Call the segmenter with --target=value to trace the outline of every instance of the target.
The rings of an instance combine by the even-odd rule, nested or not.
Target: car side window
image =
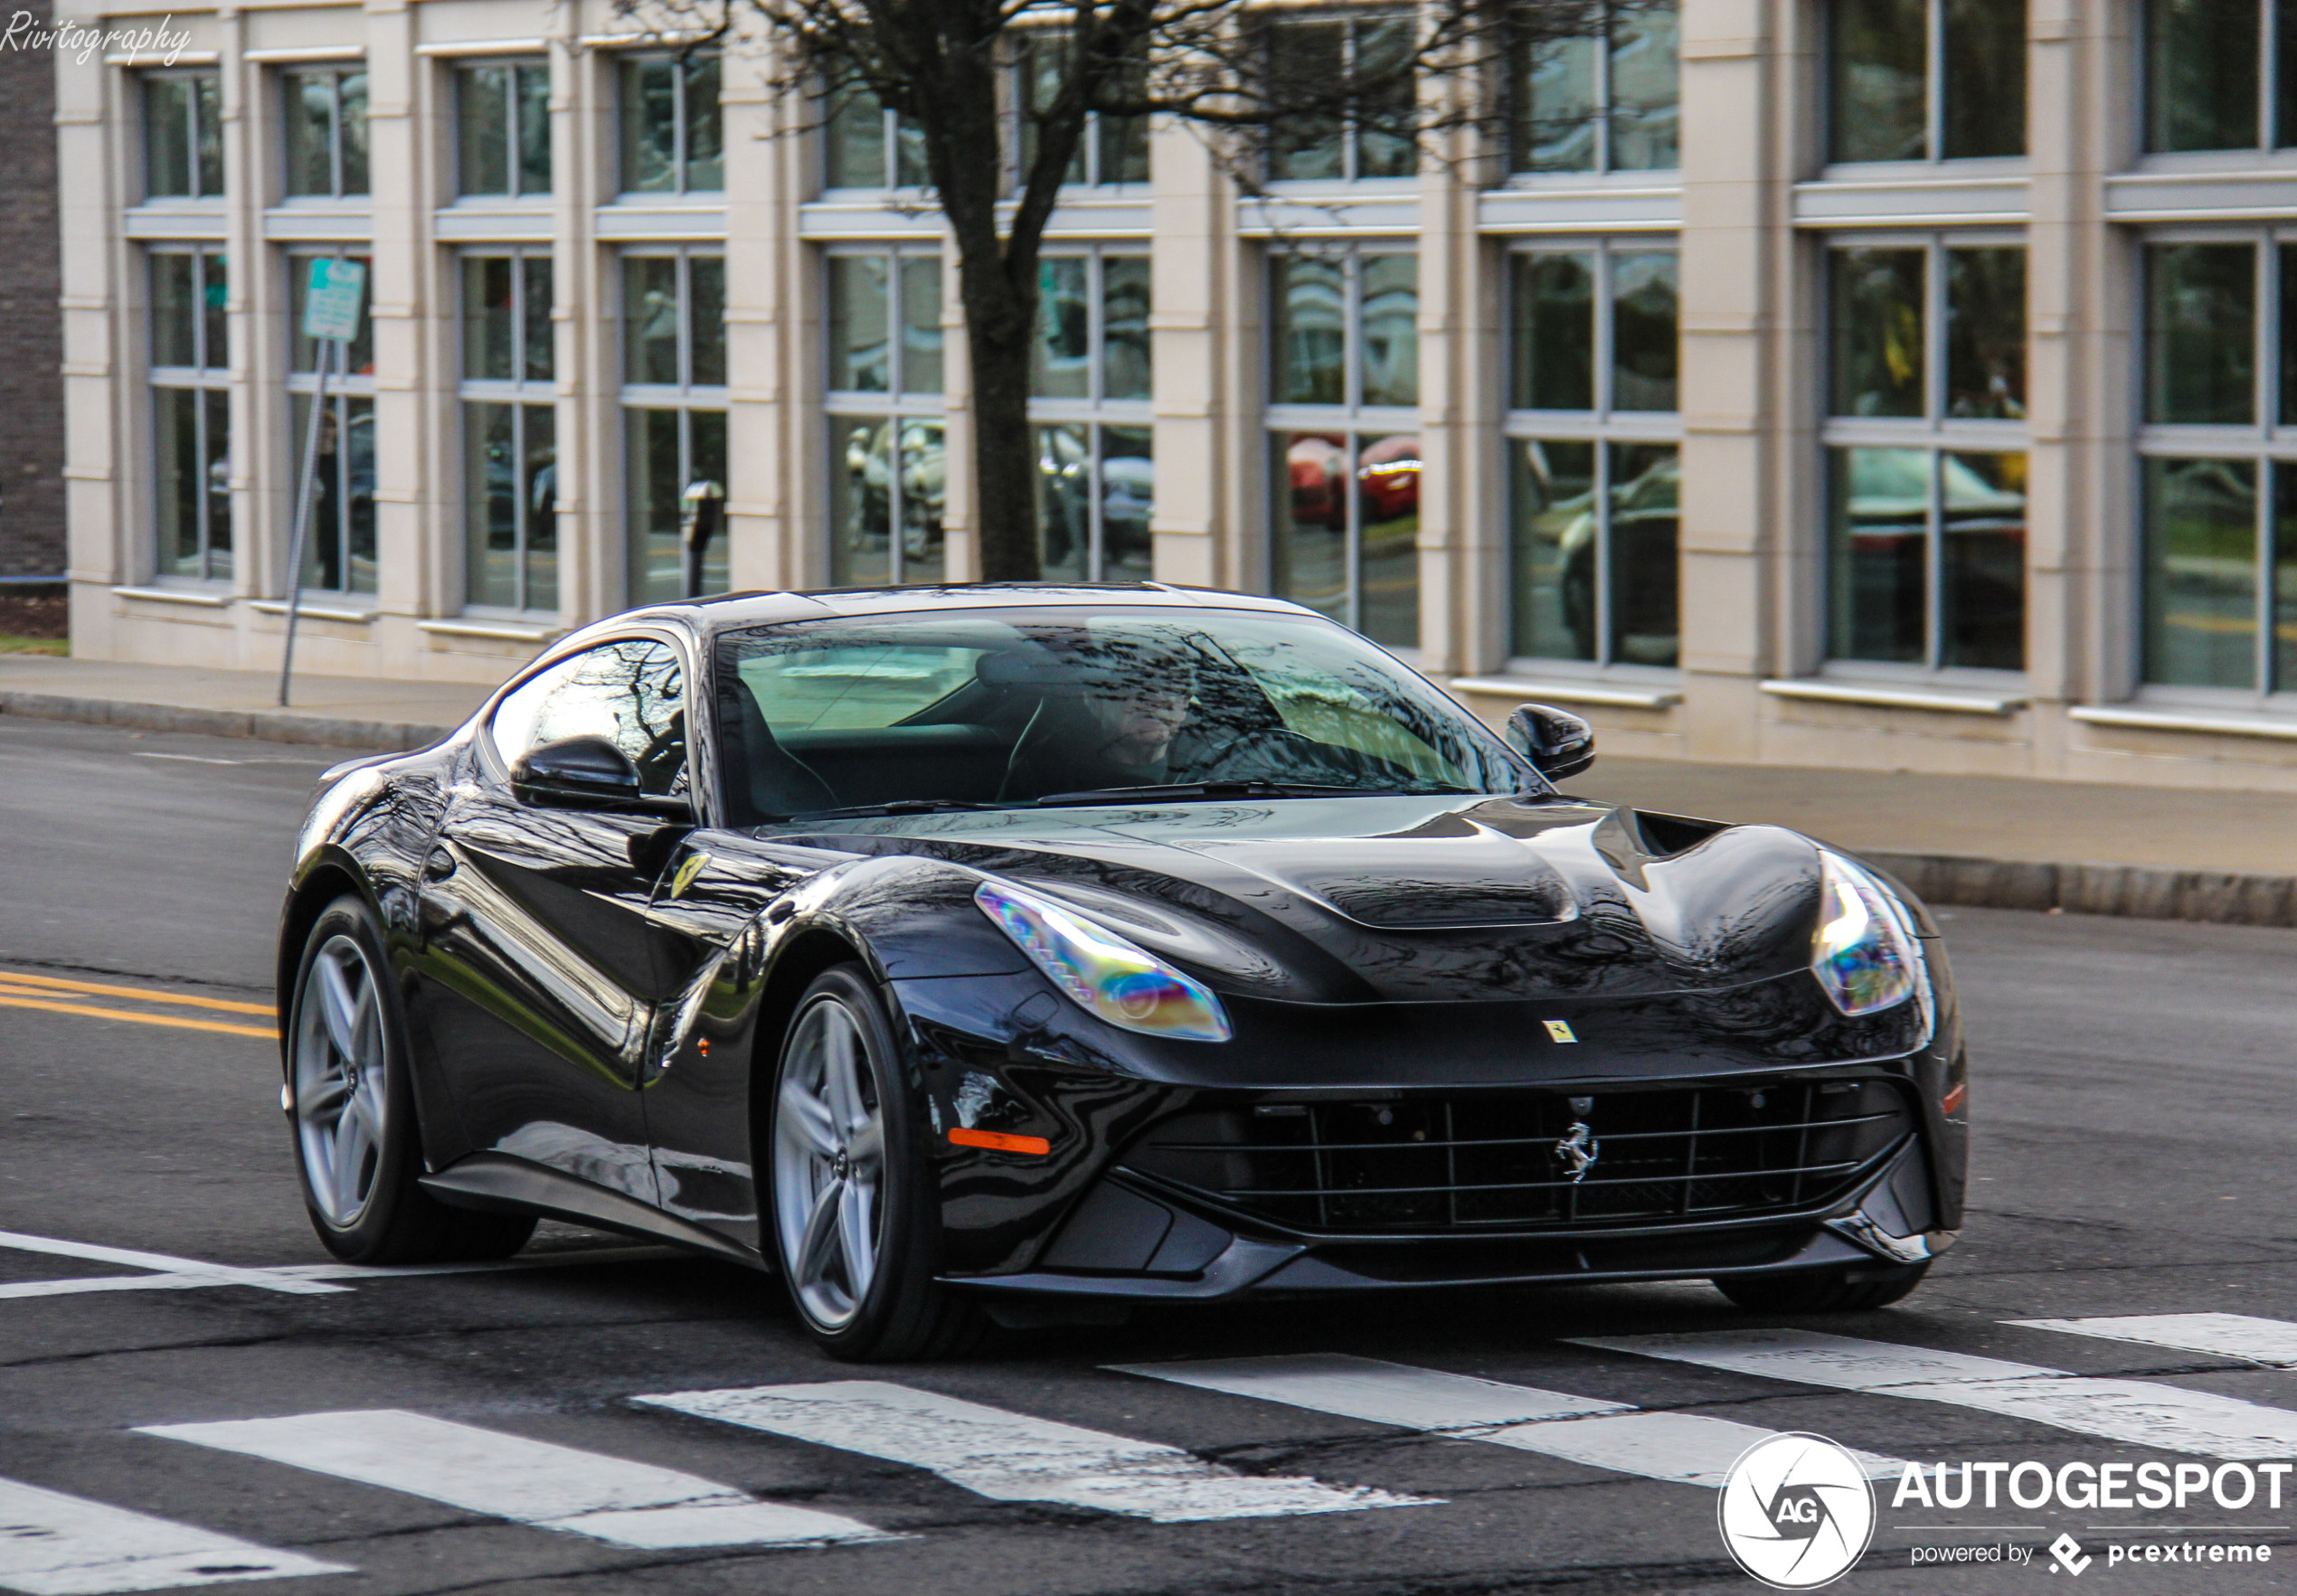
[[[643,791],[655,796],[682,795],[688,787],[686,722],[680,662],[675,649],[655,638],[626,638],[563,659],[522,684],[498,704],[488,727],[496,747],[507,764],[538,746],[578,736],[601,736],[619,746],[638,770]]]

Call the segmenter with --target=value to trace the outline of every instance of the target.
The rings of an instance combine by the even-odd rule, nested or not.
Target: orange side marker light
[[[1042,1156],[1050,1153],[1050,1143],[1046,1138],[960,1128],[949,1130],[949,1140],[954,1145]]]
[[[1957,1084],[1947,1092],[1942,1100],[1942,1111],[1948,1116],[1961,1110],[1967,1099],[1967,1083]]]

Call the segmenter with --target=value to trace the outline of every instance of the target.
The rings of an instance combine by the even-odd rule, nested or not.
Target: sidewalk
[[[1787,826],[1854,851],[1898,874],[1930,902],[2297,927],[2297,798],[2255,791],[2159,789],[1911,773],[1693,763],[1607,757],[1567,786],[1574,793],[1671,812]],[[460,723],[489,691],[479,685],[298,676],[291,710],[275,706],[276,678],[269,675],[0,654],[0,713],[359,749],[418,748]]]

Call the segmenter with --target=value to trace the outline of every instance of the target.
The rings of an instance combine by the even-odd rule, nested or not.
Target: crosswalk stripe
[[[246,1269],[138,1250],[117,1248],[0,1230],[0,1250],[25,1251],[199,1277],[216,1284],[242,1284],[270,1290],[298,1294],[337,1293],[348,1289],[314,1279],[288,1278],[263,1269]]]
[[[0,1479],[0,1588],[33,1596],[92,1596],[248,1580],[356,1572],[345,1566],[260,1546],[232,1537],[10,1479]]]
[[[1088,1430],[884,1382],[850,1381],[645,1395],[634,1401],[927,1469],[974,1493],[997,1500],[1058,1502],[1169,1523],[1321,1513],[1430,1504],[1423,1499],[1360,1487],[1337,1487],[1311,1478],[1249,1477],[1204,1461],[1177,1448]]]
[[[213,1270],[200,1265],[200,1273],[179,1270],[137,1275],[82,1277],[0,1284],[0,1300],[118,1291],[194,1289],[240,1285],[302,1289],[295,1282],[353,1280],[394,1280],[435,1275],[515,1272],[567,1267],[674,1260],[685,1256],[673,1248],[652,1246],[599,1248],[486,1261],[385,1266],[322,1263]],[[327,1290],[348,1290],[354,1288],[328,1286]]]
[[[2169,1450],[2240,1459],[2283,1459],[2297,1451],[2297,1412],[2148,1382],[2088,1377],[2048,1367],[1809,1331],[1754,1329],[1702,1334],[1574,1338],[1576,1344],[1809,1384],[1945,1403],[2048,1424],[2072,1431]]]
[[[2008,1320],[2004,1324],[2154,1346],[2212,1355],[2236,1357],[2261,1364],[2297,1367],[2297,1323],[2243,1315],[2210,1312],[2166,1315]]]
[[[217,1448],[414,1495],[470,1511],[629,1546],[654,1549],[742,1544],[791,1544],[896,1538],[857,1521],[826,1512],[759,1501],[732,1487],[685,1473],[398,1410],[371,1410],[314,1413],[271,1419],[144,1427],[144,1433]]]
[[[1777,1432],[1758,1427],[1693,1414],[1640,1412],[1631,1404],[1345,1355],[1308,1355],[1109,1366],[1115,1371],[1430,1433],[1487,1441],[1647,1478],[1720,1487],[1733,1462],[1750,1447]],[[1903,1466],[1896,1459],[1856,1453],[1875,1478],[1896,1477]]]

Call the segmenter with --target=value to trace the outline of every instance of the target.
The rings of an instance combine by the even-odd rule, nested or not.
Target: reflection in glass
[[[681,596],[682,552],[679,537],[679,497],[684,483],[681,472],[681,412],[674,410],[636,409],[628,411],[629,430],[630,535],[632,565],[629,600],[632,605],[670,601]]]
[[[160,560],[164,572],[195,579],[204,576],[201,520],[203,456],[200,437],[201,390],[162,387],[155,391],[154,445]]]
[[[1952,248],[1946,250],[1946,413],[1952,418],[2025,419],[2026,346],[2026,250],[2018,247]]]
[[[629,256],[624,259],[627,344],[625,381],[635,383],[673,385],[679,383],[677,259],[673,256]]]
[[[1347,70],[1347,24],[1335,21],[1287,21],[1270,26],[1267,38],[1270,70],[1278,94],[1292,100],[1311,90],[1342,81]],[[1345,177],[1344,120],[1336,115],[1296,115],[1279,119],[1267,132],[1269,175],[1274,180],[1328,180]]]
[[[203,197],[221,197],[224,192],[221,146],[220,76],[214,72],[194,73],[190,79],[189,106],[193,115],[192,133],[194,192]]]
[[[2273,673],[2270,690],[2283,692],[2297,689],[2297,471],[2277,464],[2271,467],[2273,496]]]
[[[1829,655],[1839,659],[1921,664],[1925,660],[1926,562],[1933,456],[1921,449],[1838,449],[1829,451]]]
[[[2256,464],[2250,460],[2147,458],[2142,461],[2146,527],[2144,680],[2150,684],[2253,689],[2257,686],[2258,483]]]
[[[215,580],[228,580],[233,573],[233,521],[231,486],[231,440],[230,392],[221,388],[200,390],[203,463],[200,475],[204,490],[204,523],[203,530],[207,543],[206,574]]]
[[[676,61],[664,59],[628,59],[621,63],[622,187],[627,193],[671,192],[677,188],[677,73]]]
[[[826,187],[885,187],[885,115],[877,98],[865,89],[855,87],[841,90],[829,109],[825,128]]]
[[[468,604],[542,611],[556,609],[556,559],[554,409],[546,406],[469,402],[464,406],[466,452],[466,538],[468,558]]]
[[[837,587],[885,585],[893,581],[890,543],[892,502],[889,424],[877,419],[841,419],[832,420],[831,582]]]
[[[463,262],[464,376],[468,379],[509,381],[515,377],[515,316],[513,281],[515,261],[513,257],[466,257]]]
[[[506,65],[484,65],[459,70],[457,75],[458,192],[468,196],[512,194],[512,116],[510,99],[513,68]]]
[[[1056,103],[1071,56],[1069,32],[1047,28],[1035,30],[1021,41],[1016,71],[1020,85],[1019,147],[1017,182],[1025,186],[1039,157],[1041,119]],[[1081,137],[1062,180],[1065,184],[1088,182],[1086,139]]]
[[[941,263],[938,259],[905,257],[900,260],[903,342],[901,377],[901,392],[912,394],[940,394],[943,388],[943,342]]]
[[[837,255],[830,257],[829,330],[830,370],[828,387],[834,391],[884,392],[890,389],[888,331],[888,263],[884,255]]]
[[[346,195],[364,195],[370,192],[369,165],[369,127],[366,73],[362,71],[338,73],[336,80],[337,107],[336,128],[339,141],[340,194]]]
[[[1586,660],[1596,659],[1596,561],[1599,543],[1595,494],[1595,444],[1578,440],[1510,439],[1508,446],[1511,477],[1510,653],[1517,656]]]
[[[207,192],[198,187],[194,156],[195,83],[190,76],[151,76],[144,80],[145,188],[150,197],[190,197]]]
[[[1355,177],[1363,178],[1413,176],[1417,168],[1417,144],[1406,130],[1413,126],[1416,81],[1405,69],[1413,50],[1418,21],[1410,15],[1355,22],[1355,67],[1358,86],[1354,100],[1356,121]]]
[[[946,450],[941,422],[903,418],[898,424],[901,548],[900,580],[904,583],[940,583],[945,577],[945,544]]]
[[[2024,580],[2026,558],[2027,456],[2022,453],[1949,453],[1940,463],[1940,666],[2015,671],[2024,669]]]
[[[2279,369],[2280,393],[2278,405],[2279,420],[2283,426],[2297,425],[2297,245],[2280,245]],[[2292,6],[2292,15],[2297,18],[2297,6]]]
[[[524,194],[543,194],[552,192],[553,183],[548,69],[542,66],[519,66],[513,70],[514,109],[518,192]]]
[[[695,386],[723,386],[726,381],[725,273],[723,256],[688,256],[690,368],[688,382]]]
[[[1035,427],[1038,467],[1036,476],[1040,547],[1045,581],[1090,581],[1092,495],[1090,427],[1082,423],[1060,423]]]
[[[525,276],[523,375],[525,380],[550,381],[554,371],[554,335],[552,316],[553,305],[553,262],[546,254],[521,257],[521,269]]]
[[[1517,46],[1514,63],[1517,116],[1515,167],[1522,172],[1593,171],[1596,158],[1595,117],[1599,114],[1595,70],[1601,42],[1588,35],[1541,39]]]
[[[1612,410],[1625,411],[1672,411],[1678,407],[1678,254],[1668,251],[1621,251],[1612,253]]]
[[[1039,397],[1087,397],[1090,392],[1090,345],[1089,260],[1081,257],[1045,257],[1040,263],[1038,335],[1035,346],[1032,393]]]
[[[1680,97],[1678,0],[1662,0],[1659,3],[1619,8],[1612,14],[1610,37],[1611,108],[1609,165],[1614,170],[1673,169],[1679,165],[1678,132]]]
[[[330,72],[286,72],[281,79],[288,136],[287,194],[301,196],[335,194],[334,141],[336,120],[335,75]]]
[[[1107,256],[1102,259],[1103,293],[1103,397],[1111,399],[1146,399],[1151,396],[1151,343],[1148,322],[1151,303],[1149,259],[1143,256]]]
[[[1608,516],[1610,639],[1607,656],[1615,663],[1671,667],[1678,664],[1678,541],[1680,469],[1675,445],[1608,444]]]
[[[2026,151],[2027,18],[2023,5],[2000,0],[1944,0],[1943,34],[1943,156],[1947,159],[2020,156]]]
[[[1591,254],[1581,252],[1520,254],[1513,260],[1512,371],[1512,409],[1583,411],[1593,409],[1594,289]]]
[[[1345,624],[1347,619],[1348,445],[1344,434],[1303,432],[1274,435],[1275,488],[1271,535],[1271,590],[1275,596],[1293,600]]]
[[[1829,158],[1838,163],[1920,160],[1927,157],[1927,76],[1928,0],[1833,0],[1828,44],[1829,70]]]
[[[2145,140],[2149,151],[2167,151],[2254,148],[2259,144],[2260,0],[2150,0],[2146,6]]]
[[[2257,250],[2250,243],[2156,244],[2147,248],[2146,365],[2148,420],[2160,422],[2248,424],[2255,416],[2254,328]]]
[[[1356,457],[1357,554],[1355,575],[1356,629],[1387,647],[1414,647],[1419,641],[1419,574],[1416,542],[1420,523],[1421,444],[1414,435],[1357,439],[1360,449]]]
[[[196,258],[189,253],[155,252],[150,255],[152,335],[151,364],[156,366],[193,367],[200,364],[198,345],[200,327],[196,309]]]
[[[196,257],[200,264],[200,319],[202,330],[201,364],[209,369],[228,368],[227,303],[228,299],[226,257],[219,253],[208,253]]]
[[[1920,416],[1924,410],[1924,251],[1917,250],[1853,248],[1829,250],[1831,414],[1845,417]]]
[[[713,55],[695,58],[685,63],[684,84],[685,120],[685,167],[680,187],[689,191],[718,192],[724,188],[719,57]]]
[[[330,393],[321,413],[314,495],[303,581],[307,587],[328,591],[371,594],[375,591],[374,448],[373,399]],[[307,435],[312,395],[292,394],[290,435],[299,447]]]
[[[1146,427],[1100,427],[1101,580],[1108,581],[1146,581],[1153,576],[1153,542],[1149,529],[1154,507],[1153,430]]]
[[[1366,255],[1360,257],[1361,288],[1360,336],[1361,403],[1367,406],[1414,406],[1419,397],[1416,333],[1418,256],[1408,254]]]
[[[1347,402],[1345,315],[1346,309],[1345,263],[1338,255],[1281,254],[1271,260],[1273,314],[1273,402],[1340,404]]]

